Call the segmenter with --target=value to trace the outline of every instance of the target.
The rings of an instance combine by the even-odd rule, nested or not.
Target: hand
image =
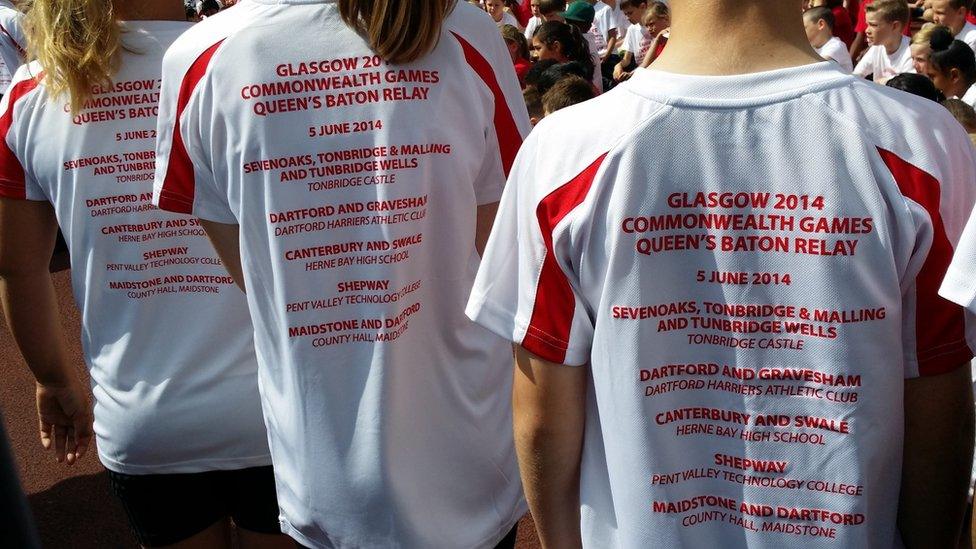
[[[615,80],[620,83],[621,83],[628,80],[632,76],[633,72],[623,72],[618,76],[615,75]]]
[[[619,64],[614,67],[613,75],[613,79],[616,81],[620,81],[624,74],[626,74],[620,64]]]
[[[46,449],[54,449],[58,463],[66,462],[70,466],[85,455],[93,437],[93,416],[88,397],[88,390],[75,380],[65,385],[48,385],[36,384],[36,397],[41,445]]]

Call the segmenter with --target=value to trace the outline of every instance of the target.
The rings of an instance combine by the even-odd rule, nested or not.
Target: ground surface
[[[70,468],[57,464],[51,455],[43,452],[37,439],[37,426],[33,400],[33,382],[5,324],[0,320],[0,407],[19,469],[22,485],[27,496],[45,549],[94,549],[127,548],[138,546],[129,531],[123,511],[110,491],[105,473],[93,451],[80,463]],[[79,366],[83,364],[79,340],[79,318],[71,296],[68,272],[54,275],[62,314],[62,321],[72,357]],[[518,548],[530,549],[539,547],[530,521],[526,519],[520,527]]]

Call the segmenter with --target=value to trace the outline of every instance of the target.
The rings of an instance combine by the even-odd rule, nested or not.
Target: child
[[[527,41],[531,40],[536,28],[544,22],[540,9],[540,4],[541,0],[530,0],[532,4],[530,4],[532,16],[526,24],[524,35]]]
[[[647,0],[622,0],[619,4],[620,8],[630,23],[622,46],[620,50],[621,59],[614,68],[613,79],[618,82],[625,80],[630,76],[630,71],[636,64],[636,60],[642,60],[654,39],[655,35],[646,29],[641,23],[647,10]]]
[[[522,28],[515,16],[510,13],[506,8],[504,0],[486,0],[485,4],[486,10],[496,23],[500,29],[506,25],[510,25],[522,30]]]
[[[664,2],[658,1],[654,1],[648,8],[642,21],[643,25],[651,35],[655,37],[644,55],[640,66],[645,69],[652,64],[663,52],[666,46],[670,36],[670,12],[668,7]]]
[[[910,72],[914,71],[909,38],[903,35],[903,30],[909,21],[910,13],[906,0],[876,0],[866,8],[867,29],[866,34],[870,47],[854,70],[855,75],[863,77],[872,77],[875,83],[883,84],[892,77],[903,72]]]
[[[933,23],[925,23],[919,31],[914,34],[911,40],[910,48],[913,64],[913,68],[915,72],[921,75],[928,75],[928,64],[931,53],[930,41],[932,32],[940,26]]]
[[[584,79],[577,76],[566,76],[557,82],[543,97],[542,102],[544,109],[544,116],[548,116],[561,109],[587,101],[595,97],[595,93],[591,84]]]
[[[959,98],[964,102],[976,108],[976,55],[964,42],[953,38],[951,31],[945,27],[938,27],[933,31],[930,42],[932,52],[928,64],[928,75],[935,86],[948,98]]]
[[[965,510],[973,433],[958,426],[973,417],[964,309],[935,296],[964,220],[976,201],[976,154],[963,130],[940,105],[841,74],[810,49],[795,2],[784,0],[672,1],[674,34],[652,69],[640,71],[608,93],[543,120],[524,143],[511,173],[467,309],[470,318],[516,343],[514,421],[523,485],[543,547],[710,547],[756,549],[794,546],[800,529],[810,526],[831,537],[806,544],[840,548],[955,546]],[[793,478],[829,479],[851,487],[846,494],[815,490],[794,491],[733,483],[731,473],[742,474],[744,458],[776,463]],[[765,436],[736,436],[773,416],[782,421],[834,417],[834,432],[792,424]],[[974,302],[973,272],[958,270],[956,296]],[[707,466],[730,474],[675,477],[674,473]],[[816,389],[853,397],[846,403],[811,398]],[[728,363],[756,375],[751,382],[725,381],[744,377],[722,369]],[[775,442],[823,433],[823,445]],[[784,381],[779,364],[787,364],[808,381]],[[775,196],[798,205],[792,213],[776,214]],[[780,282],[755,283],[740,274],[770,274]],[[805,332],[783,326],[802,318]],[[976,252],[970,251],[965,266],[976,265]]]
[[[511,25],[506,25],[501,28],[501,35],[505,42],[512,59],[515,71],[523,88],[525,87],[525,75],[531,67],[531,63],[529,60],[529,49],[528,44],[523,34],[518,28]]]
[[[852,72],[854,67],[849,52],[841,39],[833,35],[833,31],[835,19],[831,9],[824,7],[815,7],[805,11],[803,21],[808,41],[821,57],[834,61],[848,73]]]
[[[976,49],[976,25],[966,20],[970,10],[971,0],[933,0],[932,5],[934,23],[948,27],[952,32],[955,38],[964,42],[972,49]]]
[[[545,116],[542,100],[542,96],[536,88],[531,86],[523,90],[523,98],[530,118],[530,122],[533,127]]]
[[[601,43],[598,37],[599,33],[590,32],[595,25],[596,11],[591,3],[584,0],[578,0],[568,5],[567,10],[559,14],[567,24],[579,31],[585,42],[595,69],[593,80],[599,94],[604,91],[602,68],[602,58],[600,54]]]
[[[565,22],[561,14],[563,12],[568,8],[565,0],[539,0],[539,11],[542,22],[548,22],[552,21],[561,22]],[[531,40],[531,36],[527,38]]]

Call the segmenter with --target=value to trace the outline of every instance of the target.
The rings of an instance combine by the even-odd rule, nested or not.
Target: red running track
[[[28,498],[43,546],[47,549],[97,549],[138,547],[130,532],[121,508],[110,491],[106,475],[93,450],[80,462],[71,467],[57,464],[52,455],[43,451],[38,440],[33,394],[34,383],[5,324],[0,317],[0,360],[3,370],[0,386],[0,406],[19,470],[22,486]],[[84,364],[81,353],[79,316],[71,295],[69,272],[53,275],[70,355],[84,376]],[[529,517],[521,523],[517,548],[534,549],[540,547]]]

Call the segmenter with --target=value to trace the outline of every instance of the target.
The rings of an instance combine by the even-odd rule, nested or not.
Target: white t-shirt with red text
[[[494,547],[525,512],[511,429],[512,346],[464,317],[464,307],[480,262],[474,242],[477,207],[499,201],[507,172],[530,125],[508,51],[489,15],[464,2],[455,5],[434,51],[415,63],[389,65],[373,54],[361,36],[342,23],[336,2],[307,0],[247,0],[193,28],[172,46],[164,61],[156,199],[160,207],[240,226],[242,260],[251,314],[254,319],[262,390],[275,468],[283,530],[304,545],[316,547]]]
[[[595,13],[594,21],[589,34],[593,36],[596,48],[594,52],[601,58],[606,54],[608,46],[610,31],[616,31],[619,37],[620,32],[617,28],[617,21],[612,8],[608,5],[598,0],[593,6]]]
[[[631,24],[628,28],[621,50],[629,52],[634,56],[634,60],[640,65],[654,40],[654,35],[644,25],[638,24]]]
[[[560,111],[536,126],[516,160],[468,307],[471,318],[549,362],[591,367],[581,472],[582,531],[586,547],[680,547],[781,548],[801,542],[805,547],[890,548],[900,545],[896,524],[901,472],[904,378],[944,373],[969,362],[973,332],[963,309],[937,296],[937,290],[976,196],[976,156],[963,129],[940,105],[846,75],[830,61],[809,66],[734,77],[690,76],[647,70],[598,99]],[[965,272],[971,304],[976,288],[971,268]]]
[[[226,273],[196,218],[161,211],[152,206],[156,127],[162,57],[167,47],[190,26],[186,22],[142,21],[124,23],[122,65],[111,87],[99,87],[77,115],[72,115],[66,98],[52,99],[39,64],[23,66],[0,106],[0,197],[51,202],[70,251],[74,297],[81,311],[83,345],[93,384],[95,427],[99,455],[107,469],[128,474],[188,473],[269,465],[270,457],[259,397],[257,367],[245,297]]]

